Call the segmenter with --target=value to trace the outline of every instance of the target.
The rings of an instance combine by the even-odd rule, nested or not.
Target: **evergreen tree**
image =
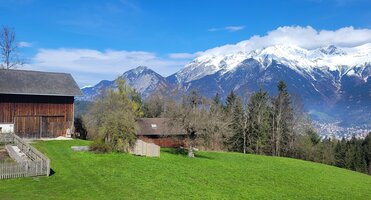
[[[362,147],[362,142],[363,141],[356,139],[354,135],[351,140],[347,142],[347,149],[345,161],[346,164],[345,167],[352,170],[362,172],[366,172],[367,170],[366,156],[364,151]]]
[[[293,148],[294,139],[292,127],[293,116],[293,112],[291,106],[290,107],[291,102],[289,93],[288,93],[286,84],[282,81],[280,81],[277,86],[278,88],[278,96],[274,99],[273,106],[273,111],[272,120],[274,148],[273,149],[274,155],[279,156],[283,155],[284,156],[289,156]]]
[[[217,92],[216,94],[211,102],[211,104],[210,108],[211,112],[217,112],[221,111],[222,105],[221,106],[220,96]]]
[[[248,139],[246,133],[246,126],[247,126],[246,122],[246,118],[245,116],[243,107],[239,98],[237,97],[234,101],[233,105],[231,108],[230,114],[231,120],[230,128],[232,132],[232,136],[229,138],[228,142],[230,150],[235,151],[246,153],[247,149]]]
[[[354,166],[354,170],[360,172],[366,173],[367,172],[367,168],[366,157],[364,150],[362,146],[362,141],[360,140],[356,140],[354,144],[354,153],[355,153],[353,158]]]
[[[270,152],[270,148],[268,147],[269,143],[268,141],[269,137],[269,133],[271,128],[270,125],[270,116],[269,97],[267,93],[260,88],[259,92],[253,94],[250,99],[248,106],[248,134],[251,139],[251,146],[257,154],[261,154]]]
[[[233,107],[236,102],[238,97],[236,95],[233,90],[232,90],[227,97],[226,102],[225,109],[227,113],[232,113],[232,111]]]
[[[335,156],[334,154],[335,160],[335,166],[343,168],[346,166],[346,159],[345,161],[346,155],[346,142],[344,138],[342,138],[342,140],[337,142],[336,146],[335,147]]]
[[[363,150],[365,155],[365,159],[366,161],[368,174],[370,174],[371,176],[371,133],[369,133],[364,140],[363,145]]]
[[[220,105],[221,101],[220,102],[220,97],[219,93],[216,93],[213,99],[213,104],[218,105]]]

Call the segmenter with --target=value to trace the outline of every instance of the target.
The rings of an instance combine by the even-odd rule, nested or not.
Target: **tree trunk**
[[[191,132],[189,135],[189,139],[188,152],[188,157],[195,157],[193,150],[193,145],[196,138],[196,134],[195,132]]]
[[[193,140],[190,140],[188,147],[188,157],[194,157],[193,146]]]
[[[275,132],[275,117],[273,113],[272,128],[272,137],[271,141],[272,147],[272,155],[274,156],[276,155],[275,146],[275,141],[276,137]]]
[[[244,132],[243,137],[243,153],[246,154],[246,132]]]

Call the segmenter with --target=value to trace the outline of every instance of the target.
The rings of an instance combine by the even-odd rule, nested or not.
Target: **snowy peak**
[[[216,54],[205,54],[198,57],[188,64],[179,72],[176,75],[179,83],[184,83],[200,79],[200,78],[219,72],[224,73],[235,70],[244,60],[252,58],[256,60],[266,67],[274,60],[278,63],[286,65],[298,72],[305,71],[309,73],[315,69],[327,69],[333,71],[342,71],[345,69],[339,69],[346,67],[345,71],[349,71],[353,67],[361,65],[365,65],[371,62],[371,43],[350,48],[341,48],[334,45],[330,45],[315,49],[305,49],[297,46],[280,44],[266,47],[261,49],[257,49],[248,52],[239,50],[234,53],[214,55]]]
[[[330,55],[346,55],[346,51],[345,53],[342,49],[340,49],[334,45],[329,45],[329,46],[322,48],[320,48],[320,50],[323,54]]]

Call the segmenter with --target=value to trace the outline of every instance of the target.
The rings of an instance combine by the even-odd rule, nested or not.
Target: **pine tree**
[[[251,145],[254,150],[256,154],[261,154],[270,152],[269,147],[268,149],[269,141],[268,143],[270,128],[271,130],[270,123],[270,108],[268,103],[269,101],[269,97],[267,93],[260,88],[259,92],[253,94],[250,99],[248,106],[248,135],[250,135],[251,141]]]
[[[294,139],[293,134],[292,126],[293,116],[293,112],[291,106],[290,107],[291,102],[289,93],[288,93],[286,84],[282,80],[277,84],[279,94],[274,100],[272,120],[273,132],[273,137],[274,145],[273,154],[277,156],[290,156],[290,152],[293,148]]]
[[[363,172],[363,173],[367,172],[367,168],[366,157],[365,153],[363,150],[362,144],[362,140],[358,139],[357,138],[354,142],[354,157],[353,155],[354,170],[359,172]]]
[[[226,102],[225,109],[227,113],[231,113],[232,111],[232,109],[237,100],[238,97],[236,95],[233,90],[232,90],[227,97]]]
[[[337,142],[336,146],[335,147],[335,156],[334,154],[335,160],[335,166],[343,168],[346,166],[346,159],[345,161],[346,155],[346,142],[344,138],[342,138],[342,140]]]
[[[246,122],[246,118],[245,116],[243,107],[239,98],[237,97],[229,113],[231,118],[231,121],[230,128],[232,132],[232,136],[228,139],[228,142],[230,150],[235,151],[246,153],[248,140],[246,133],[246,126],[247,126]]]
[[[367,168],[366,157],[365,153],[363,150],[362,146],[362,142],[363,141],[356,139],[354,135],[351,140],[347,142],[346,162],[346,168],[349,169],[356,171],[362,172],[366,172]]]
[[[213,99],[213,104],[218,105],[220,105],[221,101],[220,102],[220,97],[219,93],[216,93]]]
[[[365,155],[365,159],[366,161],[368,174],[370,174],[371,176],[371,131],[366,137],[364,140],[363,145],[363,150]]]

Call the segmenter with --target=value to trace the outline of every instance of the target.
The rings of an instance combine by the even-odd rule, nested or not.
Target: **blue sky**
[[[68,72],[73,74],[80,86],[92,85],[103,79],[113,79],[125,71],[138,65],[147,65],[163,75],[170,75],[181,68],[194,57],[196,53],[227,44],[234,44],[250,38],[255,35],[264,36],[280,27],[305,27],[309,26],[316,31],[326,30],[333,31],[348,27],[355,29],[371,30],[371,1],[363,0],[297,0],[275,1],[201,0],[177,0],[146,1],[138,0],[105,1],[81,0],[48,1],[30,0],[0,0],[0,25],[7,25],[15,28],[18,40],[23,44],[22,52],[28,60],[27,69]]]

